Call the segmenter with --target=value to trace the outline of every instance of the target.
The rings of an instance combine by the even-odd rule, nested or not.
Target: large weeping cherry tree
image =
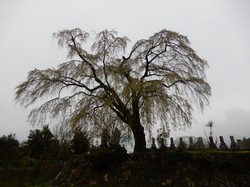
[[[207,62],[198,56],[196,52],[190,47],[190,43],[187,37],[175,32],[163,29],[146,39],[139,40],[131,47],[130,51],[125,51],[129,42],[128,37],[119,37],[116,31],[111,31],[105,30],[92,37],[93,41],[90,51],[89,45],[83,46],[89,37],[88,33],[77,28],[70,30],[63,30],[53,34],[59,46],[67,49],[69,61],[58,65],[57,68],[50,68],[43,70],[34,69],[28,73],[27,80],[16,87],[16,101],[27,107],[35,103],[42,104],[33,108],[28,116],[32,123],[39,123],[49,118],[55,119],[62,116],[64,122],[72,127],[83,126],[93,127],[102,122],[106,124],[114,122],[124,126],[130,129],[133,135],[135,143],[134,152],[144,151],[146,147],[145,132],[150,131],[154,124],[159,122],[163,125],[172,125],[175,127],[187,127],[191,126],[193,105],[203,112],[204,106],[209,104],[208,98],[211,94],[211,90],[209,85],[206,81],[206,77],[205,70],[208,66]]]

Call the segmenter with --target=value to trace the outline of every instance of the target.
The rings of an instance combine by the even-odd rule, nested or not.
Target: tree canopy
[[[86,32],[78,28],[70,30],[62,30],[54,34],[54,37],[58,42],[59,47],[67,48],[69,61],[60,64],[55,68],[50,68],[43,70],[35,69],[29,72],[27,80],[20,84],[16,88],[16,100],[27,107],[35,103],[39,103],[38,100],[42,98],[49,99],[45,101],[39,106],[32,109],[29,115],[29,119],[34,123],[38,123],[47,119],[47,117],[55,118],[59,116],[64,118],[64,122],[70,125],[74,128],[78,126],[86,126],[87,129],[93,129],[103,124],[110,125],[108,124],[115,123],[128,128],[132,131],[135,141],[135,146],[134,151],[142,151],[146,148],[145,137],[145,130],[150,131],[155,123],[160,122],[163,126],[186,127],[191,125],[192,120],[193,104],[202,111],[209,102],[208,99],[211,94],[211,90],[209,85],[206,81],[206,77],[205,70],[208,66],[207,62],[198,56],[196,52],[190,47],[190,43],[187,37],[175,32],[164,29],[145,39],[138,40],[127,52],[126,49],[130,40],[126,37],[120,37],[115,30],[105,30],[95,34],[93,38]],[[87,39],[92,39],[91,48],[86,45]]]

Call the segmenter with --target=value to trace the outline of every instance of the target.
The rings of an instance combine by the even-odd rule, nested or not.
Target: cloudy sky
[[[223,135],[227,140],[229,135],[234,135],[236,139],[244,137],[250,137],[250,23],[250,0],[147,0],[72,0],[0,0],[0,83],[1,87],[0,98],[0,136],[15,133],[20,140],[26,139],[29,130],[33,128],[26,120],[29,111],[14,103],[14,88],[26,78],[28,71],[34,68],[42,69],[55,66],[67,60],[65,50],[58,49],[56,42],[52,38],[52,33],[64,29],[70,29],[78,27],[89,32],[100,31],[104,29],[116,29],[121,36],[127,35],[134,42],[139,39],[146,38],[164,28],[186,35],[190,39],[192,47],[197,51],[199,56],[207,60],[210,66],[207,72],[207,77],[212,89],[212,96],[210,100],[210,105],[203,114],[197,113],[192,129],[184,131],[171,132],[171,136],[184,135],[204,136],[204,126],[211,119],[214,123],[214,130],[218,136]]]

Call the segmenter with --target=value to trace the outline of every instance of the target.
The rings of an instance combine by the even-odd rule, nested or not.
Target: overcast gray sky
[[[210,100],[210,106],[201,114],[197,113],[192,129],[184,131],[171,132],[171,135],[185,135],[204,136],[203,126],[210,120],[214,121],[216,135],[223,135],[227,140],[229,135],[233,135],[237,138],[250,137],[250,20],[250,0],[137,0],[129,0],[125,1],[119,0],[0,0],[0,83],[1,87],[0,98],[0,136],[15,133],[20,140],[24,140],[33,127],[26,122],[29,110],[25,110],[14,102],[14,87],[26,79],[27,73],[35,67],[39,69],[54,67],[60,63],[66,61],[66,52],[57,48],[57,43],[52,38],[52,33],[64,29],[70,29],[78,27],[89,32],[107,29],[116,29],[121,36],[127,35],[133,42],[145,38],[164,28],[178,32],[189,37],[192,47],[197,51],[199,56],[207,60],[210,66],[207,72],[207,77],[212,89],[212,96]]]

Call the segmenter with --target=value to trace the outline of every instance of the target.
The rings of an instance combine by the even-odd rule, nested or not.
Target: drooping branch
[[[181,83],[185,84],[187,83],[183,80],[177,80],[175,81],[169,85],[163,84],[163,86],[166,86],[164,87],[169,88],[173,86],[177,83]]]

